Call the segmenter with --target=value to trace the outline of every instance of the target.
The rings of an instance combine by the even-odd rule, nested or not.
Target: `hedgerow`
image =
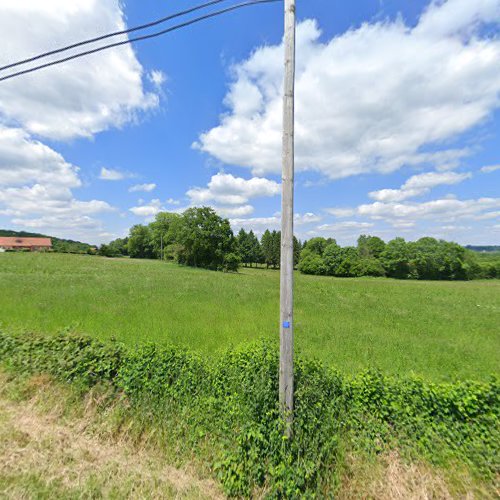
[[[147,414],[153,420],[167,422],[171,433],[179,426],[193,448],[202,440],[213,443],[211,469],[230,496],[251,496],[255,490],[264,488],[267,496],[278,498],[328,497],[334,493],[345,461],[345,452],[375,454],[396,446],[411,458],[423,458],[442,467],[454,462],[466,464],[474,474],[491,481],[499,471],[498,451],[500,447],[498,421],[500,410],[500,392],[497,378],[482,382],[431,383],[416,377],[389,377],[373,370],[348,378],[316,361],[298,357],[295,368],[296,378],[293,438],[285,439],[277,401],[278,379],[278,354],[274,343],[261,342],[231,351],[210,362],[179,347],[148,344],[131,351],[116,343],[105,343],[66,334],[57,336],[25,335],[16,336],[0,333],[0,365],[19,374],[48,373],[61,380],[80,384],[85,388],[103,382],[111,384],[119,395],[125,398],[133,411]]]

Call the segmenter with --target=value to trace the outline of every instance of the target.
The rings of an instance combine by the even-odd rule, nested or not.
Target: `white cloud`
[[[429,193],[431,189],[440,185],[453,185],[471,177],[471,173],[441,172],[429,172],[412,176],[402,185],[400,189],[386,189],[370,192],[369,196],[373,199],[384,202],[395,202],[423,195]]]
[[[211,178],[206,188],[196,187],[188,190],[186,194],[190,201],[192,206],[209,205],[223,217],[244,217],[250,215],[254,212],[254,207],[248,203],[252,198],[271,197],[278,195],[281,190],[280,184],[274,181],[264,178],[254,177],[250,179],[246,179],[223,173],[218,173]]]
[[[128,191],[131,192],[150,192],[156,189],[156,187],[157,187],[155,183],[149,183],[145,184],[138,184],[130,187]]]
[[[462,219],[472,219],[493,218],[498,216],[499,212],[493,210],[500,208],[500,198],[484,198],[465,200],[460,200],[453,198],[445,198],[421,203],[403,203],[391,202],[387,203],[379,202],[361,205],[356,210],[358,215],[391,222],[401,220],[413,221],[423,219],[431,219],[435,221],[450,221]]]
[[[356,212],[355,209],[349,208],[326,208],[325,211],[326,212],[339,218],[348,217],[354,216]]]
[[[20,128],[6,128],[0,124],[0,186],[18,186],[32,183],[53,184],[73,188],[82,185],[78,176],[78,168],[66,162],[61,155],[42,143],[33,139]]]
[[[334,232],[343,232],[348,231],[350,232],[354,230],[358,231],[368,229],[373,227],[374,225],[373,223],[354,221],[342,221],[344,222],[329,224],[324,224],[317,227],[318,231],[331,233]]]
[[[130,45],[98,54],[4,82],[0,86],[0,214],[11,217],[10,223],[21,227],[34,228],[44,232],[73,237],[90,237],[97,241],[103,233],[102,222],[95,215],[113,210],[109,203],[99,200],[82,201],[76,198],[72,190],[82,187],[78,167],[69,163],[58,152],[32,137],[66,140],[82,137],[91,137],[96,133],[134,121],[141,113],[157,106],[159,96],[143,91],[143,70]],[[126,28],[120,0],[49,0],[42,2],[26,0],[22,2],[0,2],[0,31],[4,39],[0,56],[1,65],[102,33]],[[103,168],[104,178],[122,178],[130,175]]]
[[[313,213],[306,213],[304,214],[295,214],[294,219],[294,224],[299,226],[318,222],[322,220],[322,217]]]
[[[449,0],[433,3],[414,28],[408,26],[399,18],[392,22],[366,23],[325,43],[320,40],[320,31],[315,21],[308,20],[299,24],[297,34],[296,166],[298,170],[315,170],[332,179],[368,172],[392,172],[404,165],[431,163],[440,168],[455,165],[467,151],[449,149],[449,141],[485,120],[499,104],[500,74],[498,67],[500,44],[498,37],[482,36],[479,28],[483,23],[499,21],[500,0]],[[235,78],[225,99],[229,112],[221,116],[220,125],[202,134],[195,146],[225,163],[249,167],[256,176],[280,172],[281,134],[282,45],[259,47],[250,57],[233,68]],[[422,148],[430,146],[433,152],[422,153]]]
[[[281,189],[279,184],[269,179],[254,177],[248,180],[234,176],[230,174],[218,173],[212,177],[206,188],[195,188],[191,189],[186,193],[193,204],[197,205],[213,202],[225,205],[239,205],[247,203],[251,198],[266,197],[270,197],[278,195]]]
[[[47,146],[33,139],[21,129],[0,126],[0,214],[11,218],[11,223],[24,228],[35,228],[49,233],[56,229],[60,235],[71,229],[76,233],[84,228],[99,228],[101,223],[93,217],[98,213],[108,212],[114,209],[107,203],[99,200],[82,201],[75,198],[72,189],[81,187],[81,182],[78,175],[79,169],[64,160],[62,156]]]
[[[167,200],[167,204],[173,205],[176,206],[180,205],[180,201],[172,198],[170,198]]]
[[[103,167],[102,167],[99,175],[99,179],[109,181],[117,181],[122,180],[129,177],[132,177],[132,175],[121,171],[116,169],[110,169]]]
[[[29,132],[52,139],[70,139],[76,137],[88,137],[114,126],[120,126],[135,118],[137,113],[157,106],[158,98],[155,94],[145,93],[142,86],[142,68],[130,46],[124,46],[106,51],[4,82],[0,86],[0,115],[6,120],[13,121]],[[27,0],[20,2],[0,2],[0,31],[4,40],[0,54],[0,66],[48,50],[103,33],[126,28],[120,0],[48,0],[41,2],[34,0]],[[74,53],[70,50],[66,55]]]
[[[500,19],[500,3],[496,0],[475,0],[472,2],[469,0],[457,0],[445,2],[433,0],[423,15],[421,22],[415,31],[430,37],[436,37],[453,35],[457,34],[470,35],[471,31],[481,23],[496,22]]]
[[[13,225],[50,232],[56,231],[60,234],[82,234],[81,230],[99,229],[102,223],[93,216],[105,212],[109,212],[114,209],[108,203],[98,200],[83,201],[75,199],[69,187],[37,184],[31,186],[0,188],[0,207],[5,207],[1,212],[5,215],[10,216]]]
[[[241,205],[239,206],[214,206],[212,207],[220,216],[225,218],[230,217],[244,217],[250,215],[254,212],[254,207],[251,205]]]
[[[142,217],[153,217],[164,209],[163,208],[160,199],[154,199],[147,204],[133,207],[129,209],[134,215]]]
[[[495,171],[500,170],[500,165],[492,165],[490,166],[486,166],[481,168],[480,171],[483,173],[491,173]]]
[[[247,230],[252,230],[258,234],[260,234],[267,229],[272,230],[279,230],[281,225],[281,215],[278,213],[271,217],[240,218],[230,219],[231,226],[235,229],[243,228]],[[323,218],[313,213],[307,213],[303,214],[297,213],[294,216],[294,223],[295,227],[305,226],[314,223],[318,222]]]
[[[161,71],[159,70],[152,70],[148,75],[148,80],[159,89],[160,89],[167,79],[166,75]]]
[[[353,216],[360,220],[340,222],[321,226],[315,230],[324,231],[329,231],[333,234],[338,234],[343,241],[353,243],[355,235],[368,230],[370,234],[375,234],[387,240],[403,234],[406,238],[415,239],[429,235],[458,241],[464,244],[484,244],[491,240],[491,223],[500,220],[500,198],[484,198],[460,200],[453,196],[447,197],[424,202],[385,202],[377,201],[373,203],[360,205],[356,207],[341,210],[350,211],[349,216]],[[328,209],[327,212],[333,213],[336,209]]]

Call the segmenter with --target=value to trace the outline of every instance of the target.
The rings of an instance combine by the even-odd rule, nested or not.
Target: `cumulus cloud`
[[[484,198],[464,200],[449,197],[420,203],[412,202],[399,203],[397,202],[375,202],[371,204],[363,204],[352,210],[356,215],[370,218],[376,220],[383,220],[392,224],[404,222],[408,224],[412,224],[416,221],[424,219],[431,219],[435,222],[452,221],[463,219],[481,220],[488,219],[493,219],[500,216],[500,198]]]
[[[102,167],[99,175],[99,179],[109,181],[117,181],[122,180],[128,177],[132,177],[132,175],[128,173],[120,171],[121,170],[115,169],[110,169],[103,167]]]
[[[153,199],[149,203],[133,207],[129,209],[134,215],[142,217],[152,217],[154,216],[163,210],[162,204],[159,199]]]
[[[279,212],[271,217],[238,218],[230,219],[231,226],[238,229],[243,228],[247,230],[252,230],[256,233],[259,234],[263,233],[266,229],[275,230],[280,230],[281,218]],[[308,213],[302,214],[298,213],[294,215],[294,226],[299,227],[304,226],[321,221],[322,217],[313,213]]]
[[[61,155],[42,143],[33,139],[23,129],[0,126],[0,214],[11,218],[12,223],[20,227],[46,230],[70,228],[100,228],[100,221],[95,218],[96,214],[110,211],[114,209],[106,202],[98,200],[83,201],[75,199],[72,190],[81,186],[77,167],[65,161]]]
[[[186,194],[190,201],[192,206],[209,205],[223,217],[242,217],[247,216],[253,213],[254,208],[249,202],[253,198],[272,197],[278,195],[281,189],[280,184],[274,181],[265,178],[257,177],[246,179],[223,173],[218,173],[211,178],[206,188],[196,187],[188,190]]]
[[[230,174],[218,173],[212,177],[208,184],[207,188],[194,188],[187,191],[187,195],[193,204],[205,204],[211,202],[227,205],[239,205],[247,203],[252,198],[277,196],[280,192],[280,185],[274,181],[264,178],[254,177],[248,180],[234,176]]]
[[[113,211],[113,207],[103,201],[98,200],[82,201],[75,199],[69,187],[36,184],[31,186],[0,188],[0,207],[4,207],[1,214],[11,216],[13,224],[27,228],[59,230],[68,230],[76,228],[80,230],[84,228],[98,229],[101,225],[100,221],[93,216],[97,214]]]
[[[69,140],[81,137],[90,137],[111,127],[119,127],[137,118],[140,114],[157,106],[159,100],[157,94],[145,92],[143,88],[143,70],[130,45],[44,70],[2,83],[0,87],[0,214],[9,217],[12,224],[58,234],[79,235],[98,238],[102,232],[102,223],[95,215],[113,210],[109,203],[99,200],[84,201],[77,199],[73,191],[82,187],[78,167],[69,163],[51,147],[40,142],[45,138],[53,140]],[[120,0],[49,0],[42,2],[27,0],[22,2],[0,2],[0,30],[4,39],[0,56],[0,65],[8,63],[106,32],[125,29],[124,14]],[[103,169],[101,178],[110,179],[122,178],[129,175],[110,169]]]
[[[378,201],[387,202],[396,202],[423,195],[429,193],[431,189],[440,185],[452,185],[457,184],[473,176],[469,173],[443,172],[429,172],[412,176],[402,185],[400,189],[386,189],[375,191],[369,193],[370,198]]]
[[[144,92],[142,84],[142,68],[130,46],[127,45],[70,62],[2,83],[0,87],[0,114],[5,120],[14,121],[28,132],[52,139],[69,139],[77,137],[88,137],[114,126],[120,126],[135,118],[137,113],[154,108],[158,103],[158,97],[154,94]],[[0,57],[0,65],[103,33],[125,29],[125,23],[121,3],[117,0],[50,0],[44,1],[29,0],[21,2],[0,2],[0,30],[4,40]]]
[[[449,148],[449,141],[485,120],[499,106],[500,76],[498,66],[500,43],[499,37],[483,36],[480,28],[484,23],[499,22],[500,0],[449,0],[445,2],[433,2],[413,28],[399,18],[391,22],[366,23],[326,42],[320,41],[321,32],[315,20],[307,20],[299,24],[297,34],[296,129],[296,165],[298,170],[315,170],[332,179],[369,172],[391,173],[404,165],[432,164],[444,168],[455,165],[468,151]],[[280,172],[282,67],[283,45],[260,47],[246,60],[233,67],[234,78],[224,102],[229,111],[220,117],[220,125],[202,134],[195,146],[225,163],[249,167],[256,176]]]
[[[148,183],[144,184],[138,184],[130,187],[128,191],[131,192],[150,192],[156,189],[156,187],[157,187],[155,183]]]
[[[73,188],[82,185],[78,175],[78,168],[65,161],[61,155],[42,143],[33,139],[24,131],[18,128],[8,128],[0,124],[0,186],[15,186],[36,183],[61,186]]]

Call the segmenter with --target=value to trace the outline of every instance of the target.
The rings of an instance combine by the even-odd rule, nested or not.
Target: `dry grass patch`
[[[176,468],[166,464],[162,455],[146,448],[139,448],[123,440],[101,439],[89,432],[92,424],[89,408],[79,417],[63,418],[65,397],[60,398],[61,403],[49,410],[42,409],[44,392],[58,390],[45,379],[39,377],[31,379],[25,387],[28,392],[34,392],[28,400],[15,401],[0,392],[0,497],[14,498],[222,498],[221,493],[213,481],[200,479],[190,470]],[[5,378],[1,377],[0,384],[5,383]],[[48,397],[46,401],[53,401],[54,397]]]
[[[383,454],[372,461],[361,462],[352,455],[348,457],[347,472],[344,476],[337,499],[342,500],[355,499],[400,500],[413,500],[492,499],[499,498],[498,491],[488,490],[478,483],[465,471],[454,471],[450,474],[430,466],[422,462],[410,462],[404,459],[395,449],[394,450]]]

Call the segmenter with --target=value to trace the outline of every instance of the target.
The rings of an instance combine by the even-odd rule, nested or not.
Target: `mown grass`
[[[278,325],[279,273],[271,270],[242,269],[239,274],[226,274],[180,267],[173,263],[54,254],[8,254],[0,254],[0,329],[7,331],[31,331],[53,333],[66,329],[105,340],[115,338],[130,345],[149,341],[180,344],[201,352],[213,355],[229,347],[260,338],[276,338]],[[480,379],[498,371],[500,346],[500,281],[446,282],[421,282],[366,278],[352,279],[306,276],[296,274],[296,346],[305,356],[313,356],[348,373],[355,373],[368,367],[377,367],[387,373],[400,374],[412,372],[437,381],[458,378]]]

